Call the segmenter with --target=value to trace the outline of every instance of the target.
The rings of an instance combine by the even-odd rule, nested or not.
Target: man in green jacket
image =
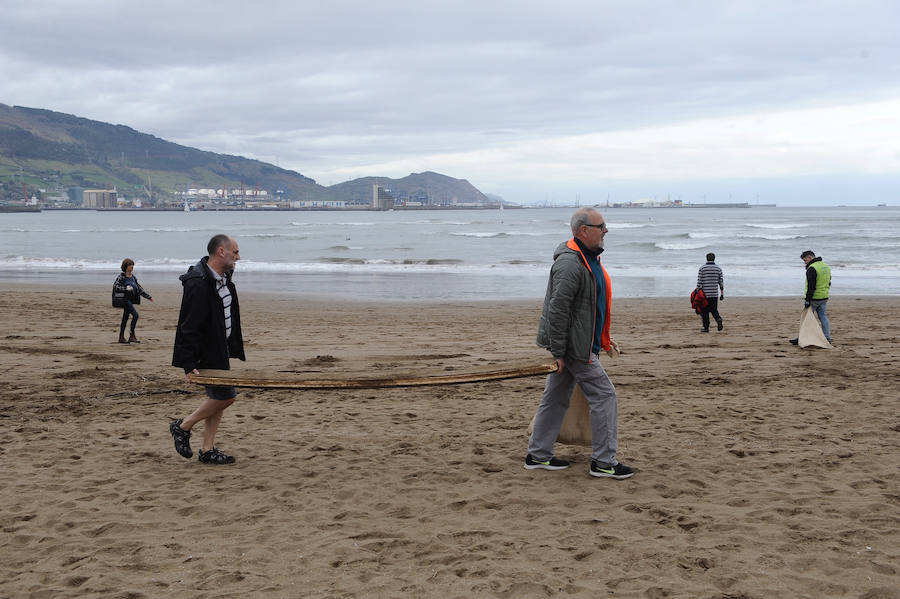
[[[525,469],[559,470],[569,467],[569,462],[554,457],[553,450],[576,383],[580,386],[589,406],[592,437],[592,458],[589,472],[591,476],[621,479],[632,477],[633,469],[616,460],[618,411],[616,391],[599,360],[599,351],[616,354],[617,346],[610,336],[611,289],[609,276],[599,260],[607,230],[602,214],[592,208],[581,208],[574,213],[570,222],[573,238],[559,245],[555,252],[538,331],[537,344],[549,350],[557,362],[558,370],[548,376],[542,398],[536,415],[525,461]]]
[[[804,307],[810,308],[817,314],[824,335],[831,344],[830,324],[827,314],[826,309],[831,283],[831,268],[811,250],[806,250],[800,255],[806,266],[806,277]],[[799,339],[792,339],[791,343],[796,345]]]

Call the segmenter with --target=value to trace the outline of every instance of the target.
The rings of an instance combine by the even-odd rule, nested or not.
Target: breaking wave
[[[806,223],[748,223],[744,225],[751,228],[774,229],[781,229],[802,228],[810,226]]]

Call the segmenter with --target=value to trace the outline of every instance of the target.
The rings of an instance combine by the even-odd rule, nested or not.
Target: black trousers
[[[701,313],[703,328],[708,330],[710,325],[710,313],[716,322],[720,321],[721,317],[718,311],[718,299],[714,297],[710,298],[707,298],[708,305],[704,308],[702,308]]]

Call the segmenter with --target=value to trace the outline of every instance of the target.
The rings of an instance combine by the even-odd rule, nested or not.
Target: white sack
[[[576,384],[570,400],[570,405],[563,421],[557,442],[561,444],[591,446],[591,436],[589,408],[580,386]],[[533,417],[528,428],[528,434],[532,434],[535,418]]]
[[[798,336],[798,347],[803,348],[808,346],[812,346],[829,349],[833,348],[824,335],[817,314],[810,308],[804,308],[801,317],[800,329]]]

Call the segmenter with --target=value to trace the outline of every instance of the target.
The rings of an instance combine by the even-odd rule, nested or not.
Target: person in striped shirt
[[[245,360],[238,299],[232,276],[235,265],[240,258],[238,242],[226,235],[220,234],[211,238],[207,246],[208,255],[179,277],[183,286],[183,295],[174,345],[172,365],[183,368],[187,381],[191,382],[191,374],[199,374],[198,369],[230,369],[230,358]],[[238,393],[233,386],[206,386],[207,397],[196,410],[186,417],[170,422],[170,430],[176,450],[184,459],[194,456],[190,445],[191,429],[199,422],[203,422],[203,439],[198,458],[201,463],[218,465],[235,463],[235,458],[222,452],[214,445],[215,437],[225,409],[233,403]]]
[[[724,299],[724,286],[722,269],[715,262],[715,253],[707,253],[706,258],[707,262],[698,270],[697,287],[702,289],[708,303],[701,311],[702,325],[701,333],[709,333],[710,314],[717,323],[717,330],[721,331],[723,327],[723,320],[718,311],[718,302]]]

